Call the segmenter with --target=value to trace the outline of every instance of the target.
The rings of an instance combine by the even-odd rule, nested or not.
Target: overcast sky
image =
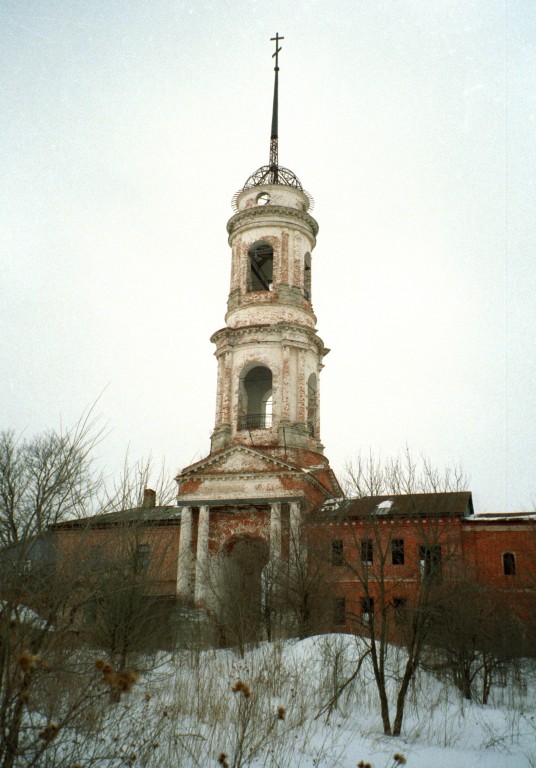
[[[225,225],[232,213],[231,198],[255,169],[268,161],[273,72],[271,36],[285,36],[280,60],[280,163],[292,169],[315,199],[320,232],[313,256],[313,299],[320,335],[330,350],[321,379],[322,438],[334,469],[340,474],[346,459],[371,448],[387,456],[407,444],[439,466],[461,463],[471,480],[477,510],[519,510],[536,504],[536,7],[533,0],[215,0],[3,1],[0,6],[0,203],[1,282],[0,425],[27,434],[73,422],[100,396],[96,409],[109,433],[97,452],[108,473],[121,469],[127,447],[133,460],[151,455],[173,472],[208,453],[215,412],[216,364],[209,336],[223,325],[231,270]]]

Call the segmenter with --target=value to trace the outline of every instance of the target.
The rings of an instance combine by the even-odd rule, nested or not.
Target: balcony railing
[[[272,414],[260,413],[256,414],[247,414],[239,417],[238,422],[238,430],[255,429],[269,429],[272,425]]]

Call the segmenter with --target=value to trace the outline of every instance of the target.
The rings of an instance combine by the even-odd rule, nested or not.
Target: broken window
[[[346,621],[346,604],[345,597],[335,597],[333,604],[333,624],[337,626],[345,625]]]
[[[503,554],[503,565],[504,575],[516,575],[516,564],[515,557],[514,553],[507,552]]]
[[[149,566],[149,544],[142,544],[137,546],[136,561],[136,573],[140,573],[147,570]]]
[[[442,574],[442,566],[441,545],[435,545],[431,546],[421,545],[419,548],[420,572],[422,578],[426,578],[436,582],[440,582]]]
[[[363,564],[369,565],[373,565],[373,543],[371,539],[365,539],[361,541],[361,560]]]
[[[272,409],[273,405],[272,386],[272,373],[270,369],[264,366],[254,366],[241,381],[241,392],[242,404],[238,427],[240,430],[247,429],[266,429],[272,427]]]
[[[247,292],[260,291],[269,291],[273,290],[273,249],[268,243],[261,241],[252,245],[248,252],[248,269]]]
[[[331,542],[331,564],[335,566],[342,566],[344,563],[344,549],[343,540],[335,540]]]
[[[406,625],[408,617],[407,608],[407,599],[403,597],[394,597],[393,600],[394,620],[396,625],[401,626]]]
[[[368,625],[372,624],[374,617],[374,598],[366,597],[361,599],[361,617],[364,624]]]
[[[404,539],[393,539],[391,542],[391,547],[392,565],[404,565]]]

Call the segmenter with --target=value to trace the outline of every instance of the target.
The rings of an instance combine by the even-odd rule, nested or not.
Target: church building
[[[371,632],[375,605],[392,614],[394,627],[402,627],[409,608],[420,603],[425,585],[444,585],[456,599],[469,584],[494,605],[503,604],[529,626],[536,611],[536,514],[475,515],[470,492],[414,494],[346,499],[321,445],[320,376],[328,349],[318,334],[313,306],[314,286],[313,256],[319,226],[311,214],[312,200],[293,171],[278,165],[278,92],[280,37],[276,34],[274,89],[269,161],[250,176],[231,201],[235,212],[226,224],[230,254],[230,285],[224,326],[212,335],[217,363],[215,422],[208,456],[179,471],[176,505],[158,507],[153,492],[147,490],[142,507],[84,519],[65,521],[54,526],[59,562],[72,561],[74,570],[87,561],[91,584],[93,563],[118,561],[121,550],[133,565],[126,581],[141,583],[140,590],[170,603],[203,609],[217,627],[227,627],[221,638],[230,641],[229,627],[264,620],[264,634],[270,636],[276,600],[286,590],[285,607],[279,600],[279,630],[305,634],[315,631],[347,630],[356,624]]]

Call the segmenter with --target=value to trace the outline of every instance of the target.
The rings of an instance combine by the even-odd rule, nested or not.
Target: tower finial
[[[278,42],[285,38],[280,36],[276,32],[276,36],[270,40],[275,42],[275,52],[271,55],[275,60],[274,72],[275,72],[272,120],[270,143],[269,169],[270,168],[271,183],[278,184],[278,74],[279,70],[278,59],[278,55],[281,50]]]
[[[278,74],[279,70],[278,55],[281,50],[279,42],[285,39],[276,32],[276,36],[270,39],[275,42],[275,52],[271,55],[275,60],[274,70],[275,74],[270,149],[269,163],[261,167],[250,176],[240,191],[262,185],[282,185],[292,187],[304,192],[301,182],[292,171],[279,165],[278,158]],[[309,199],[312,206],[312,198],[306,193]]]

